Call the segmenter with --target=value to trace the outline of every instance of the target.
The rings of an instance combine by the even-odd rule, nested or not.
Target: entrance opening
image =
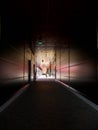
[[[37,47],[36,52],[36,78],[39,79],[55,79],[55,72],[56,74],[55,69],[55,51],[53,47],[41,46],[39,47]]]

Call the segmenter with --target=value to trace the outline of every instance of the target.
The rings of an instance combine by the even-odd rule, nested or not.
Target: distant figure
[[[37,77],[40,77],[42,72],[41,73],[41,68],[37,67]]]
[[[42,71],[42,75],[46,75],[47,78],[47,66],[44,61],[45,60],[42,60],[41,67]]]

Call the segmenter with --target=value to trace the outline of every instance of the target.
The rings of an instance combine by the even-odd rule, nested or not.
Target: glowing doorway
[[[37,79],[55,79],[55,49],[54,51],[53,47],[52,47],[41,46],[37,48],[36,53],[36,65]]]

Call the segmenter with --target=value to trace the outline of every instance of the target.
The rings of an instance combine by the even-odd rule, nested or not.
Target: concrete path
[[[65,87],[65,88],[59,83],[51,81],[38,81],[36,82],[31,84],[31,86],[25,91],[13,102],[2,112],[0,114],[0,130],[98,130],[98,111],[93,108],[83,100],[81,99]]]

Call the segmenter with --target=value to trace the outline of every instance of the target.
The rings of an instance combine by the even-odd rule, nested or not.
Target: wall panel
[[[10,82],[14,81],[18,79],[19,80],[27,80],[28,74],[28,60],[31,60],[33,64],[33,59],[35,58],[31,55],[33,55],[29,47],[29,44],[27,42],[21,43],[21,42],[19,43],[9,43],[3,44],[3,45],[0,49],[0,83],[4,84]]]

